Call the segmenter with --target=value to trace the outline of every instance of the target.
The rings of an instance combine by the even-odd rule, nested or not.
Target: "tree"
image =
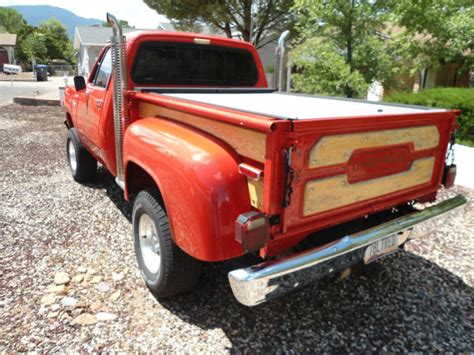
[[[292,19],[292,15],[290,11],[293,4],[293,0],[230,0],[226,1],[222,0],[143,0],[147,5],[161,14],[163,14],[169,18],[182,29],[194,29],[201,24],[208,24],[223,31],[231,39],[233,30],[239,31],[244,41],[251,42],[258,47],[265,45],[269,40],[269,36],[278,33],[287,28]]]
[[[53,59],[63,59],[73,64],[75,58],[73,52],[72,44],[68,36],[67,30],[63,24],[58,20],[53,18],[43,22],[37,27],[29,26],[23,18],[20,13],[13,9],[0,7],[0,27],[3,27],[7,32],[17,34],[17,59],[25,63],[29,63],[32,58],[36,60],[45,63]]]
[[[428,0],[418,1],[400,0],[394,2],[392,20],[399,28],[398,33],[393,37],[398,46],[400,55],[412,64],[414,70],[418,70],[431,67],[435,68],[446,63],[456,63],[461,64],[464,70],[474,69],[474,3],[470,0]]]
[[[344,95],[348,97],[364,96],[369,85],[375,81],[384,82],[390,79],[396,71],[395,61],[389,41],[383,33],[384,25],[389,13],[389,8],[385,0],[296,0],[294,8],[298,18],[296,27],[300,35],[300,39],[291,55],[298,71],[293,80],[293,85],[300,91],[333,95]]]
[[[21,31],[23,27],[27,26],[27,24],[20,13],[13,9],[8,8],[4,7],[0,7],[0,27],[4,29],[0,33],[3,32],[13,33],[17,34]]]
[[[0,27],[4,29],[0,29],[0,33],[3,32],[13,33],[17,34],[17,45],[16,58],[24,62],[28,62],[31,58],[25,53],[24,46],[25,41],[28,37],[34,30],[33,26],[29,26],[20,13],[15,10],[10,8],[0,7]],[[31,42],[27,45],[31,46]],[[26,51],[30,50],[29,47]]]
[[[67,30],[65,26],[58,20],[54,18],[48,20],[41,23],[38,28],[38,32],[44,36],[44,42],[47,49],[47,56],[49,60],[56,59],[62,59],[72,63],[74,60],[73,50],[72,45],[68,36]]]
[[[356,70],[351,71],[343,55],[340,54],[340,49],[330,42],[320,37],[312,37],[296,47],[291,53],[292,63],[296,66],[297,70],[292,76],[292,81],[295,91],[313,94],[333,95],[340,96],[348,95],[348,90],[350,90],[350,94],[367,92],[368,86],[360,72]]]
[[[46,44],[46,40],[45,35],[35,31],[28,35],[23,43],[23,52],[27,60],[34,59],[36,62],[43,63],[47,62],[48,56],[48,52]]]

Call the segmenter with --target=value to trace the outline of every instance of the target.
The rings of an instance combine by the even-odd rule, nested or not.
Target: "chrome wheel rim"
[[[160,244],[158,236],[156,229],[155,224],[151,218],[144,212],[139,219],[138,229],[138,233],[141,255],[146,268],[152,273],[156,273],[159,271],[161,262],[161,253]]]
[[[68,144],[68,153],[70,166],[73,172],[76,172],[77,167],[77,163],[76,152],[74,144],[73,143],[71,139]]]

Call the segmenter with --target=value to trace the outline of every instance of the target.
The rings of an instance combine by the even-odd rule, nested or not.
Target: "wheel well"
[[[67,126],[70,128],[74,127],[73,124],[72,118],[70,114],[68,113],[66,113],[66,118]]]
[[[126,182],[129,199],[139,193],[140,191],[148,189],[154,189],[158,191],[161,202],[163,201],[160,191],[156,183],[152,177],[141,167],[133,162],[128,162],[126,169]]]

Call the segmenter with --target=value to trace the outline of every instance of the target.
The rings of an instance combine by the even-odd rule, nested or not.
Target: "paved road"
[[[20,96],[35,97],[49,99],[59,99],[59,87],[64,85],[64,81],[62,77],[50,77],[47,82],[27,81],[0,81],[0,106],[13,103],[13,97]],[[68,81],[72,84],[72,79]]]

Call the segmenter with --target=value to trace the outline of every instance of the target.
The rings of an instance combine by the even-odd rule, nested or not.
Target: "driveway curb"
[[[45,99],[41,98],[23,97],[13,97],[13,102],[21,105],[30,106],[60,106],[60,100],[58,99]]]

